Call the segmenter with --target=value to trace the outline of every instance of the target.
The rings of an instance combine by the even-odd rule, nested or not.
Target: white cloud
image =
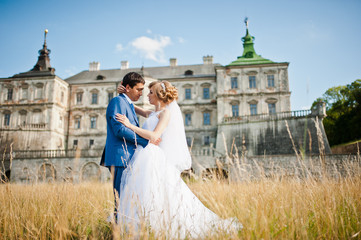
[[[171,38],[167,36],[157,36],[153,38],[150,38],[145,36],[141,36],[133,40],[130,44],[133,47],[143,55],[146,59],[150,59],[155,61],[157,62],[164,63],[165,61],[164,48],[169,45],[171,44]]]
[[[123,48],[122,44],[118,43],[117,45],[116,43],[116,50],[117,52],[121,52],[124,48]]]
[[[148,28],[146,32],[149,34],[151,34],[153,32],[149,29]]]
[[[179,44],[180,43],[184,43],[185,41],[182,37],[178,37]]]

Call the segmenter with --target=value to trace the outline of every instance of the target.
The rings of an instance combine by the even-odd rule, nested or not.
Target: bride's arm
[[[135,105],[134,104],[135,111],[137,114],[142,116],[146,118],[149,116],[152,111],[151,110],[147,110],[142,108]]]
[[[146,118],[147,118],[152,111],[150,110],[146,110],[135,105],[134,104],[135,111],[137,114],[142,116]],[[120,94],[121,93],[125,93],[125,88],[122,84],[121,82],[117,88],[117,92]]]
[[[151,141],[152,142],[157,141],[160,137],[168,124],[170,117],[169,110],[166,109],[160,113],[159,116],[159,121],[157,125],[153,131],[146,130],[138,127],[130,123],[128,118],[124,115],[118,114],[116,115],[116,119],[130,129],[142,137],[147,139]]]

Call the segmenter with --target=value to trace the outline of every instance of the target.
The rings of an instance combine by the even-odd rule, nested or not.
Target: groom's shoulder
[[[111,99],[111,102],[110,100],[109,104],[117,102],[121,102],[125,101],[124,95],[123,97],[120,93],[120,95],[118,95]]]

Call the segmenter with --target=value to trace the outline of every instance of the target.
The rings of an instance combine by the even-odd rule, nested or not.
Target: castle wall
[[[346,176],[351,177],[357,175],[361,164],[361,160],[359,155],[355,154],[351,154],[338,155],[334,154],[330,155],[304,155],[303,159],[293,154],[289,155],[278,155],[258,156],[246,157],[233,160],[233,164],[224,164],[224,167],[229,170],[229,178],[236,181],[251,180],[262,178],[277,177],[285,177],[306,178],[311,177],[315,179],[321,179],[326,177],[337,178],[345,177]]]
[[[110,174],[108,169],[99,165],[100,160],[100,156],[76,157],[71,157],[27,158],[21,158],[17,159],[15,156],[12,162],[11,174],[10,181],[18,183],[34,183],[47,182],[60,181],[77,183],[85,181],[99,181],[104,182],[110,180]]]
[[[262,120],[252,119],[252,116],[248,116],[251,121],[241,119],[233,122],[226,122],[218,126],[217,139],[217,143],[216,148],[218,152],[223,153],[228,152],[242,154],[242,152],[248,156],[267,155],[292,154],[304,152],[316,154],[320,153],[320,149],[324,149],[325,154],[331,153],[326,134],[321,120],[316,121],[315,116],[310,116],[273,119],[271,115],[267,120]],[[255,118],[261,116],[253,116]],[[294,142],[295,150],[293,146]]]
[[[229,178],[234,181],[251,180],[267,177],[275,177],[275,176],[304,178],[312,176],[317,178],[330,177],[336,178],[354,175],[353,170],[358,169],[361,165],[360,157],[356,154],[338,155],[305,155],[301,158],[295,154],[289,154],[287,155],[273,155],[251,156],[230,159],[221,158],[217,158],[223,168],[227,173]],[[107,168],[99,166],[99,156],[95,156],[91,151],[88,157],[83,157],[21,158],[15,157],[12,163],[10,182],[23,183],[34,183],[60,181],[77,183],[85,181],[110,181],[110,174]],[[205,172],[210,169],[217,169],[216,158],[208,153],[204,152],[199,155],[192,155],[193,161],[192,168],[196,176],[204,176]]]

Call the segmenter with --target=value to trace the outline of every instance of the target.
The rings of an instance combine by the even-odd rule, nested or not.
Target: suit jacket
[[[136,134],[131,130],[115,119],[115,115],[118,113],[125,115],[129,120],[131,124],[139,126],[139,124],[136,116],[125,96],[123,94],[119,94],[119,96],[113,98],[110,102],[107,108],[106,114],[107,126],[107,134],[106,143],[100,165],[108,167],[112,166],[123,167],[127,167],[127,162],[131,159],[138,144],[144,147],[150,142]]]

